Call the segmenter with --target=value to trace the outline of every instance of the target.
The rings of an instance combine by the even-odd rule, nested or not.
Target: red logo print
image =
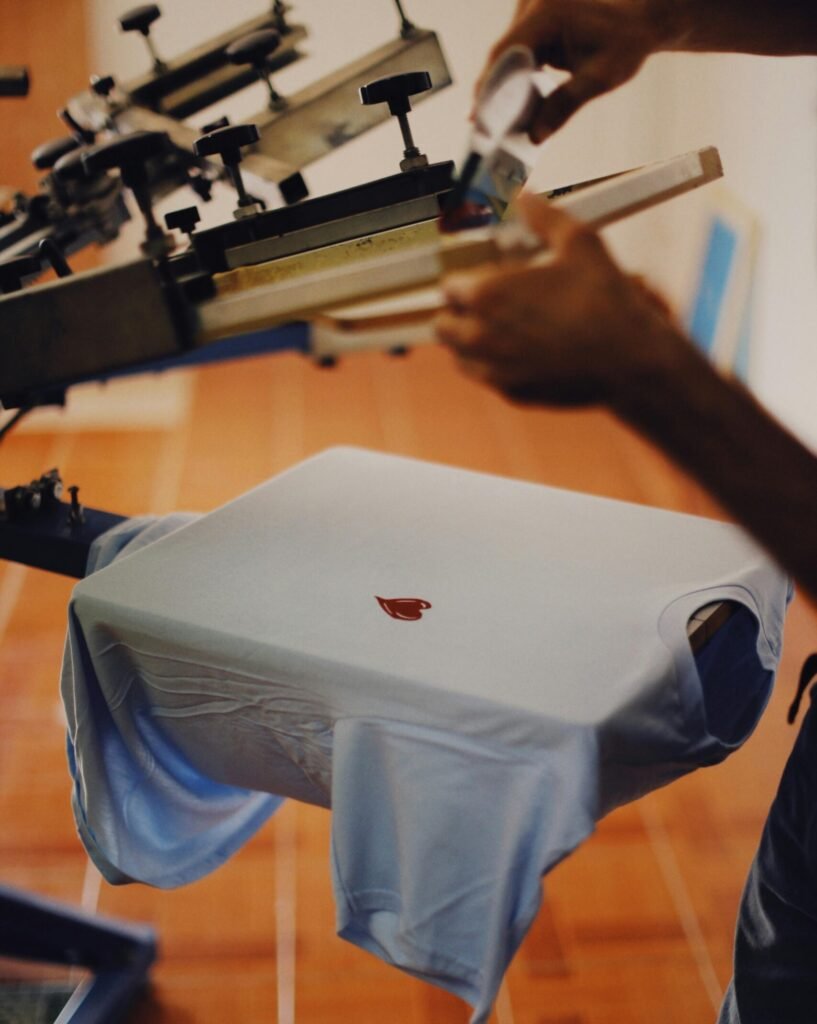
[[[432,608],[431,604],[427,601],[415,598],[385,598],[374,595],[385,612],[393,618],[405,621],[415,621],[421,619],[423,611]]]

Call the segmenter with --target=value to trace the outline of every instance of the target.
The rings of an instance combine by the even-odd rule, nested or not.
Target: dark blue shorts
[[[812,689],[811,702],[770,811],[742,899],[738,921],[734,955],[734,976],[719,1017],[719,1024],[815,1024],[817,1020],[817,710]]]

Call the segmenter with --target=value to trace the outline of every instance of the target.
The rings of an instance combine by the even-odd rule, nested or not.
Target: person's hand
[[[665,0],[519,0],[510,28],[493,47],[476,87],[477,93],[490,67],[503,51],[513,45],[523,45],[531,48],[538,63],[570,72],[570,77],[539,103],[529,131],[532,141],[540,142],[559,128],[587,101],[622,84],[634,76],[648,56],[666,42],[666,27],[660,15]]]
[[[623,273],[615,264],[598,235],[548,203],[531,195],[521,195],[518,202],[520,213],[548,249],[547,256],[523,263],[498,264],[448,275],[442,281],[446,307],[434,320],[435,337],[454,351],[464,371],[518,401],[565,405],[579,405],[604,402],[615,405],[619,393],[648,379],[653,371],[671,360],[678,345],[688,345],[664,302],[639,279]]]

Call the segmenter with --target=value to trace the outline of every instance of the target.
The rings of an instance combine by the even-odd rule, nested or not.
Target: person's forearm
[[[800,0],[647,0],[653,7],[656,23],[665,42],[660,48],[669,50],[714,51],[772,55],[817,55],[817,4]]]
[[[612,405],[622,418],[651,439],[700,482],[730,512],[813,597],[817,599],[817,458],[775,421],[740,385],[721,377],[689,343],[673,338],[648,373],[624,383]]]

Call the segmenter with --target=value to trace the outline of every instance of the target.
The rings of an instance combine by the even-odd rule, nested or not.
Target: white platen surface
[[[79,831],[94,860],[110,881],[140,880],[164,887],[186,883],[217,867],[258,828],[282,794],[333,808],[333,872],[340,934],[413,973],[431,978],[469,1001],[484,1022],[508,961],[539,907],[541,874],[578,845],[604,812],[697,766],[721,760],[747,737],[765,704],[779,655],[788,582],[747,537],[731,525],[355,449],[331,449],[236,500],[96,572],[78,585],[71,604],[64,684]],[[727,599],[744,606],[757,626],[738,639],[734,662],[745,666],[727,700],[698,675],[687,641],[686,622],[698,608]],[[119,538],[102,536],[99,558],[110,558]]]

